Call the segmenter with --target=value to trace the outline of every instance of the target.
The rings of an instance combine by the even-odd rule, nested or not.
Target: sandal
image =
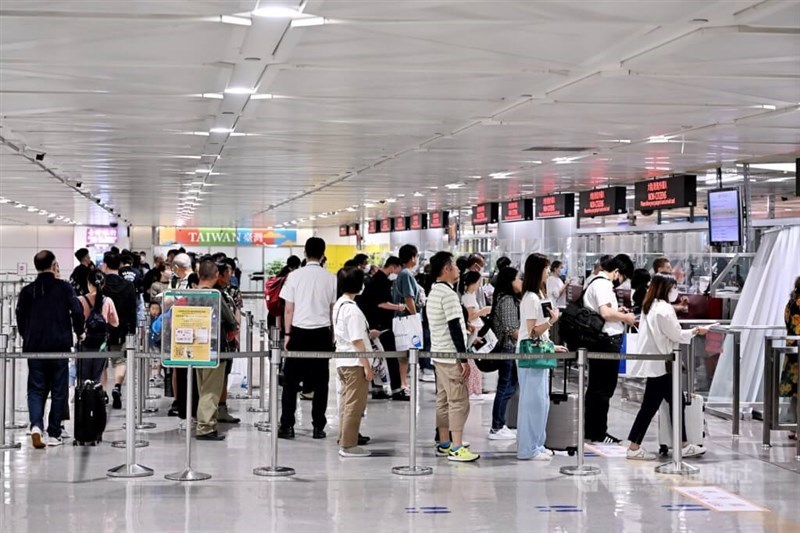
[[[797,436],[796,432],[790,432],[789,435],[789,440],[797,440]]]

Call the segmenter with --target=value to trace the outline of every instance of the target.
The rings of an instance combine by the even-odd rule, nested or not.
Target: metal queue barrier
[[[12,359],[6,362],[10,365],[7,371],[11,373],[8,379],[9,390],[8,413],[4,426],[5,429],[24,429],[29,425],[25,422],[18,422],[15,417],[18,410],[16,404],[17,392],[16,359]],[[8,339],[8,351],[15,354],[21,352],[22,338],[18,333],[16,324],[10,327],[10,333]]]
[[[245,310],[242,316],[242,321],[245,325],[244,346],[244,352],[247,353],[253,352],[253,343],[254,339],[253,332],[253,325],[254,321],[252,312]],[[249,358],[247,364],[246,376],[247,382],[247,390],[243,393],[237,393],[231,396],[234,399],[252,399],[255,397],[253,391],[253,375],[254,367],[252,358]]]
[[[258,397],[259,401],[257,406],[252,406],[248,407],[248,412],[261,413],[266,413],[269,409],[265,406],[266,396],[266,335],[266,321],[260,319],[258,328],[259,334],[259,351],[263,354],[259,358],[259,393]],[[249,372],[252,373],[253,363],[252,357],[249,361]],[[250,387],[253,380],[250,373],[248,376],[248,387]],[[255,424],[256,427],[263,426],[266,421],[262,421]],[[251,324],[252,322],[252,312],[248,316]],[[252,338],[252,334],[249,336]]]
[[[800,341],[800,336],[788,335],[766,335],[765,344],[763,395],[764,401],[762,419],[762,446],[766,449],[771,447],[771,430],[782,431],[800,429],[800,417],[796,411],[796,424],[780,424],[780,399],[778,387],[781,372],[780,355],[798,354],[799,350],[798,346],[786,346],[786,341]],[[796,457],[800,460],[800,441],[798,441]],[[797,411],[800,412],[800,402],[797,402]]]

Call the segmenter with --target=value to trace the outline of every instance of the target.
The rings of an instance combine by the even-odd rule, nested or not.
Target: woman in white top
[[[567,306],[566,295],[567,286],[561,278],[562,263],[559,261],[554,261],[550,269],[551,273],[546,282],[546,294],[555,307],[563,308]]]
[[[370,359],[366,358],[345,358],[334,360],[342,387],[340,407],[339,455],[343,457],[367,457],[371,453],[359,445],[368,443],[369,438],[361,436],[359,432],[361,420],[367,403],[368,386],[374,377]],[[366,317],[353,299],[363,289],[365,274],[358,266],[339,270],[338,277],[339,291],[342,295],[335,304],[333,310],[333,324],[336,352],[372,352],[371,338],[379,337],[380,332],[374,330],[370,331]]]
[[[468,348],[472,346],[477,348],[483,341],[478,336],[479,331],[483,328],[484,324],[482,317],[488,316],[491,312],[491,306],[480,308],[477,299],[477,291],[480,287],[481,275],[479,272],[469,271],[464,274],[463,279],[464,293],[461,297],[461,303],[466,308],[468,315],[467,320],[472,332],[469,337],[467,344]],[[475,400],[481,399],[482,389],[482,375],[475,364],[474,360],[470,359],[469,364],[471,371],[467,383],[470,399]]]
[[[655,274],[652,279],[642,305],[642,313],[640,321],[637,352],[645,354],[670,354],[681,344],[689,344],[695,335],[706,335],[707,328],[682,329],[671,303],[678,299],[677,279],[668,274]],[[667,369],[670,364],[663,361],[638,361],[630,374],[634,377],[647,377],[643,400],[628,437],[631,443],[627,452],[627,458],[634,460],[656,460],[655,454],[646,452],[641,446],[650,423],[657,412],[662,402],[666,400],[671,406],[672,396],[672,375]],[[703,446],[687,443],[684,423],[683,434],[683,457],[701,456],[706,451]]]
[[[518,375],[520,392],[517,429],[518,459],[526,460],[549,461],[554,453],[545,448],[547,418],[550,404],[548,389],[549,369],[518,367]],[[548,274],[549,258],[540,254],[532,254],[526,259],[523,282],[523,295],[520,307],[520,326],[518,338],[517,352],[522,341],[536,338],[549,341],[549,329],[558,321],[560,314],[557,307],[552,307],[547,317],[542,306]],[[555,351],[566,352],[566,348],[558,345]]]

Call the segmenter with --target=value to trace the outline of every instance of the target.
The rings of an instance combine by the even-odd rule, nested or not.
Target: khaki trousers
[[[197,435],[204,435],[212,432],[216,430],[217,422],[217,412],[225,377],[225,364],[222,364],[216,368],[210,368],[198,369],[196,373],[199,395],[199,401],[197,409]]]
[[[451,364],[435,362],[436,384],[436,421],[437,427],[446,427],[451,431],[463,431],[470,409],[468,388],[461,374],[461,364]]]
[[[356,367],[341,367],[336,370],[342,383],[342,396],[340,404],[340,421],[339,444],[342,449],[357,446],[361,420],[367,403],[368,389],[368,383],[365,377],[363,366]]]

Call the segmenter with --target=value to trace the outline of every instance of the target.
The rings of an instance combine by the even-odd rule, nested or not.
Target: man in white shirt
[[[312,236],[305,245],[306,266],[290,273],[280,293],[280,297],[285,301],[284,322],[285,348],[290,351],[332,351],[331,313],[337,294],[337,278],[321,266],[320,262],[325,252],[325,240]],[[329,375],[329,359],[300,359],[286,358],[284,365],[284,380],[282,396],[282,411],[278,436],[285,439],[293,439],[297,398],[301,381],[313,390],[312,411],[313,439],[322,439],[326,437],[325,433]]]
[[[561,278],[562,262],[555,260],[551,266],[551,275],[548,277],[546,285],[547,297],[550,299],[554,306],[561,308],[566,307],[566,294],[567,286]]]
[[[634,325],[636,321],[634,314],[619,310],[615,286],[631,276],[634,269],[633,261],[625,253],[613,257],[605,255],[601,264],[601,271],[587,288],[583,297],[584,306],[598,313],[605,321],[603,332],[606,336],[605,340],[597,345],[588,347],[592,351],[620,353],[625,325]],[[586,439],[594,442],[617,443],[621,440],[607,433],[607,419],[610,400],[613,396],[617,385],[619,362],[615,360],[589,360],[589,378],[585,399],[585,433]]]
[[[603,256],[594,263],[592,273],[585,279],[584,284],[584,289],[585,291],[591,281],[596,278],[598,274],[602,271],[601,264],[603,260],[607,257],[612,257],[610,256]]]

